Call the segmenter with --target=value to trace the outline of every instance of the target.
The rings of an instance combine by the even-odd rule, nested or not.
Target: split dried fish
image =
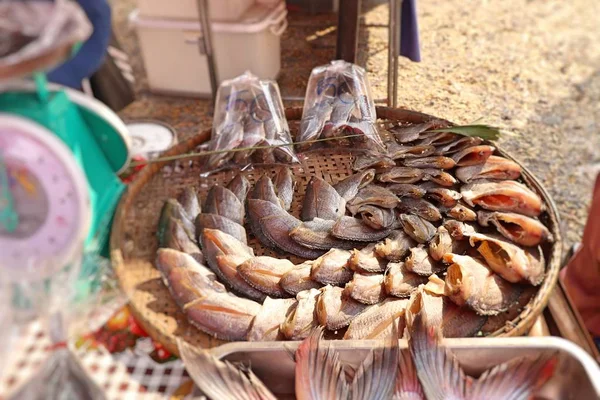
[[[352,249],[358,246],[359,242],[350,241],[337,238],[331,235],[331,231],[336,222],[329,220],[324,220],[316,217],[314,220],[301,223],[298,227],[292,229],[289,234],[292,239],[303,246],[314,249],[328,250],[332,248],[336,248],[348,250]]]
[[[355,271],[370,272],[384,272],[388,262],[376,252],[377,243],[370,243],[361,250],[353,249],[348,263],[349,268]]]
[[[429,222],[415,215],[405,214],[401,214],[400,219],[402,226],[403,230],[413,239],[419,243],[427,243],[432,239],[436,232],[436,228]]]
[[[456,136],[457,139],[444,145],[437,147],[436,154],[443,155],[447,155],[458,152],[467,148],[481,144],[483,141],[480,137],[467,136],[469,137],[461,136]]]
[[[284,209],[289,210],[291,206],[293,199],[295,186],[295,182],[292,175],[292,171],[288,168],[282,166],[277,172],[275,176],[273,181],[277,195],[281,202]]]
[[[243,226],[225,217],[215,214],[200,213],[196,219],[195,223],[196,231],[199,237],[198,239],[201,243],[201,236],[204,229],[217,229],[234,237],[242,243],[247,244],[247,236],[246,231]]]
[[[311,270],[311,278],[314,280],[323,284],[338,285],[343,285],[352,279],[353,272],[349,269],[348,264],[351,255],[350,251],[338,249],[332,249],[318,258],[313,262]]]
[[[457,205],[462,196],[460,193],[447,187],[440,186],[434,183],[428,182],[419,186],[426,191],[425,198],[436,201],[442,207],[451,209]]]
[[[311,271],[314,260],[310,260],[298,265],[297,265],[290,271],[283,275],[283,276],[278,284],[288,293],[294,296],[296,296],[299,292],[307,290],[320,288],[323,285],[311,278]]]
[[[493,272],[487,265],[471,257],[452,254],[445,254],[444,262],[451,264],[447,270],[446,279],[447,296],[458,306],[467,305],[480,315],[496,315],[507,310],[510,306],[519,296],[520,289]]]
[[[461,202],[460,202],[453,207],[449,209],[443,210],[447,215],[459,221],[466,222],[471,222],[477,220],[477,213],[467,206]]]
[[[495,151],[495,147],[487,145],[476,145],[478,146],[469,147],[456,153],[452,155],[452,159],[456,162],[456,166],[460,167],[484,164],[487,160]]]
[[[461,192],[465,201],[472,206],[476,205],[488,210],[508,212],[513,212],[530,216],[537,216],[546,209],[539,196],[524,185],[514,181],[501,181],[497,182],[489,181],[477,181],[466,185],[461,188]]]
[[[417,185],[411,184],[392,184],[385,187],[400,198],[404,197],[421,198],[426,195],[427,191],[421,187]]]
[[[429,253],[432,259],[436,261],[440,261],[446,253],[453,253],[453,241],[451,236],[447,229],[443,225],[437,228],[437,232],[435,236],[429,244]]]
[[[391,336],[396,322],[400,322],[398,329],[401,333],[404,329],[404,315],[409,301],[404,299],[387,298],[381,303],[370,306],[363,312],[353,319],[344,335],[344,339],[362,339],[366,340],[377,339],[382,339]]]
[[[463,240],[467,239],[471,235],[476,233],[475,228],[470,224],[455,220],[446,220],[443,225],[448,231],[453,239],[458,240]]]
[[[405,262],[405,267],[410,271],[422,276],[429,276],[432,274],[441,272],[445,269],[444,265],[439,263],[429,255],[428,251],[421,245],[410,249],[410,253]]]
[[[254,199],[248,200],[248,211],[251,222],[251,226],[256,235],[258,231],[260,236],[256,236],[260,239],[263,237],[267,239],[269,244],[273,244],[280,250],[308,259],[313,259],[318,257],[324,252],[319,250],[310,249],[301,245],[296,242],[289,236],[289,232],[293,229],[299,226],[301,222],[279,206],[267,201]]]
[[[357,213],[362,219],[365,224],[374,229],[379,230],[387,229],[392,227],[396,221],[395,213],[393,209],[383,208],[378,207],[373,205],[362,205],[357,209]]]
[[[408,143],[416,140],[420,138],[420,134],[430,129],[445,126],[445,123],[442,121],[438,121],[435,120],[413,125],[403,126],[399,126],[391,128],[390,130],[396,138],[398,142],[403,143]]]
[[[345,285],[344,294],[361,303],[369,305],[377,304],[385,299],[386,295],[384,284],[384,274],[368,273],[354,273],[352,280]]]
[[[289,299],[274,299],[267,297],[263,303],[260,310],[253,320],[252,325],[247,336],[247,341],[267,341],[284,340],[283,334],[280,331],[280,327],[297,303],[297,300],[293,298]]]
[[[388,145],[387,150],[387,156],[395,160],[399,159],[414,158],[424,157],[433,155],[436,149],[433,145],[428,144],[410,145],[404,145],[393,142]]]
[[[358,194],[350,201],[347,204],[348,211],[354,215],[358,213],[359,208],[364,205],[372,205],[384,208],[394,208],[398,205],[399,201],[398,197],[388,190],[380,186],[373,185],[369,185],[359,190]]]
[[[294,269],[294,264],[288,260],[275,258],[266,256],[261,256],[248,259],[237,267],[238,274],[252,287],[270,296],[277,297],[288,297],[288,293],[279,285],[281,278],[288,272]]]
[[[329,120],[333,109],[332,103],[329,101],[323,101],[316,104],[312,107],[303,115],[300,126],[299,132],[304,141],[312,141],[319,138],[323,129],[325,122]],[[304,144],[298,147],[301,150],[306,150],[311,144]]]
[[[384,282],[386,291],[389,295],[402,298],[410,296],[419,286],[419,285],[427,283],[428,277],[419,275],[408,270],[403,262],[399,262],[397,263],[389,263],[388,268],[385,274],[385,278]]]
[[[201,209],[195,189],[190,187],[186,187],[180,195],[178,199],[179,202],[182,206],[184,211],[187,216],[189,221],[194,221],[196,217],[201,211]]]
[[[168,199],[164,204],[161,210],[157,230],[157,235],[159,243],[165,243],[165,234],[171,227],[170,225],[172,220],[179,221],[184,229],[190,240],[194,241],[196,240],[195,233],[195,228],[193,222],[189,218],[189,217],[180,203],[174,199]]]
[[[302,207],[302,219],[307,222],[317,218],[329,220],[336,220],[345,213],[346,202],[331,185],[321,178],[313,176],[307,185]]]
[[[319,323],[324,326],[329,330],[334,331],[348,326],[353,319],[367,308],[367,305],[360,303],[344,294],[344,289],[334,286],[328,285],[321,289],[321,293],[317,300],[316,310]]]
[[[276,193],[274,184],[270,177],[266,175],[262,175],[257,181],[249,194],[249,199],[254,199],[267,201],[277,206],[282,206],[282,202]]]
[[[368,155],[358,155],[353,164],[352,169],[355,171],[360,171],[373,168],[379,171],[394,167],[396,166],[395,161],[389,157]]]
[[[418,168],[404,167],[395,167],[377,175],[378,181],[386,183],[407,184],[418,182],[424,178],[425,174],[422,170]]]
[[[438,221],[442,219],[442,216],[438,208],[431,203],[423,199],[415,198],[405,198],[400,201],[397,207],[401,213],[406,213],[413,214],[419,217],[428,221]]]
[[[169,217],[165,227],[162,228],[162,239],[159,243],[159,248],[171,248],[188,254],[195,258],[200,263],[204,263],[204,257],[202,252],[196,243],[190,239],[181,221],[173,218]]]
[[[377,243],[375,246],[375,250],[377,255],[390,261],[401,261],[412,247],[416,246],[416,242],[402,230],[395,230],[382,242]]]
[[[440,169],[431,168],[422,169],[424,174],[423,179],[425,181],[430,181],[442,186],[450,187],[454,186],[458,181],[449,173]]]
[[[372,228],[367,225],[360,219],[348,216],[344,216],[339,219],[333,227],[331,233],[334,236],[341,239],[364,242],[371,242],[381,240],[388,236],[391,231],[390,229],[378,230]]]
[[[403,160],[402,163],[405,167],[424,168],[432,168],[445,170],[453,168],[457,163],[451,158],[443,156],[430,156],[421,158],[407,159]]]
[[[515,213],[489,212],[480,211],[478,214],[478,223],[486,228],[490,223],[495,226],[499,233],[511,241],[524,246],[537,246],[543,241],[553,241],[552,235],[548,229],[538,220]]]
[[[491,155],[484,164],[461,167],[456,169],[456,177],[461,181],[467,183],[476,180],[484,179],[487,180],[511,180],[518,179],[521,174],[521,168],[517,163],[502,157]]]
[[[368,185],[374,180],[375,176],[375,169],[367,169],[349,176],[343,180],[334,185],[333,186],[338,193],[347,201],[352,200],[357,194],[359,190]]]
[[[245,176],[241,174],[237,174],[229,183],[227,187],[231,192],[235,194],[242,204],[245,202],[251,186],[249,180]]]
[[[244,210],[244,206],[233,192],[226,188],[221,186],[215,185],[208,191],[203,210],[203,212],[207,213],[220,215],[229,219],[243,226]]]
[[[471,246],[476,247],[478,251],[483,257],[490,268],[496,273],[508,281],[514,283],[527,282],[535,286],[539,285],[544,277],[545,269],[545,265],[542,252],[535,249],[527,251],[513,244],[501,239],[481,234],[471,234],[469,238]]]
[[[316,289],[312,289],[299,292],[296,297],[297,303],[292,309],[285,320],[281,325],[280,331],[288,340],[297,340],[305,338],[309,335],[312,330],[318,326],[318,320],[316,314],[316,306],[317,298],[321,292]]]

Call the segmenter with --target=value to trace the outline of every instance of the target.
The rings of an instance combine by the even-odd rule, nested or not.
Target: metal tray
[[[555,337],[543,337],[525,338],[485,338],[445,339],[444,343],[452,350],[467,373],[473,376],[477,376],[487,369],[514,358],[525,356],[534,356],[559,352],[560,362],[554,377],[539,391],[535,399],[540,400],[589,400],[600,399],[600,369],[595,361],[582,349],[569,341]],[[277,342],[249,343],[239,342],[226,344],[212,350],[216,357],[233,362],[241,362],[245,365],[249,365],[257,375],[273,392],[279,399],[294,399],[294,363],[289,352],[295,350],[300,342]],[[381,345],[378,341],[349,341],[331,341],[332,347],[339,351],[341,360],[356,367],[371,347]],[[400,340],[400,349],[408,348],[406,340]]]

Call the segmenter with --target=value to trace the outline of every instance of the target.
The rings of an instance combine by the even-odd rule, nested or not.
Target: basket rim
[[[557,282],[562,259],[562,236],[560,218],[556,205],[548,192],[535,176],[521,163],[504,150],[495,146],[499,154],[516,162],[523,169],[522,179],[542,197],[547,207],[546,211],[551,224],[549,228],[554,238],[546,265],[546,276],[535,295],[523,309],[519,315],[496,331],[485,336],[490,338],[497,337],[521,336],[527,332],[546,307]],[[166,165],[174,161],[152,162],[146,166],[126,189],[117,207],[112,227],[110,239],[110,248],[111,262],[120,286],[129,300],[130,310],[146,331],[156,340],[162,343],[170,351],[174,354],[178,354],[177,346],[171,337],[157,331],[136,307],[129,289],[123,283],[123,276],[127,264],[123,255],[122,246],[124,242],[124,229],[123,225],[127,211],[131,206],[136,196],[150,179]],[[393,121],[401,121],[411,123],[421,123],[432,119],[444,121],[454,125],[452,122],[430,115],[406,109],[376,106],[378,119]],[[209,140],[211,135],[211,129],[209,128],[188,139],[177,144],[161,155],[167,157],[188,152]],[[287,120],[300,120],[302,113],[302,107],[290,107],[285,110]]]

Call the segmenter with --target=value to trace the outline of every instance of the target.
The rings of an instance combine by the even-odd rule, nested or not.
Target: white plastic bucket
[[[142,18],[136,10],[130,16],[130,22],[136,27],[142,52],[150,89],[155,92],[183,94],[205,96],[210,95],[211,91],[208,66],[206,56],[200,53],[199,40],[201,33],[199,21],[183,21],[163,19]],[[274,7],[268,7],[256,4],[248,11],[240,22],[233,23],[215,22],[211,23],[215,61],[219,82],[236,77],[247,70],[261,78],[275,79],[280,71],[281,61],[280,38],[287,27],[287,12],[284,2]]]
[[[178,19],[187,20],[198,17],[197,0],[172,0],[168,1],[162,0],[137,0],[138,8],[140,15],[144,17],[170,19]],[[211,20],[220,21],[238,21],[244,14],[255,2],[255,0],[208,0],[209,16]]]

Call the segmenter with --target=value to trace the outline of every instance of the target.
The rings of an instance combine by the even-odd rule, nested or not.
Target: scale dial
[[[47,277],[66,266],[81,252],[90,222],[90,209],[86,178],[66,145],[50,131],[31,121],[18,117],[0,113],[0,176],[5,176],[0,181],[0,214],[16,219],[16,224],[0,223],[0,270],[10,280],[36,280]]]

